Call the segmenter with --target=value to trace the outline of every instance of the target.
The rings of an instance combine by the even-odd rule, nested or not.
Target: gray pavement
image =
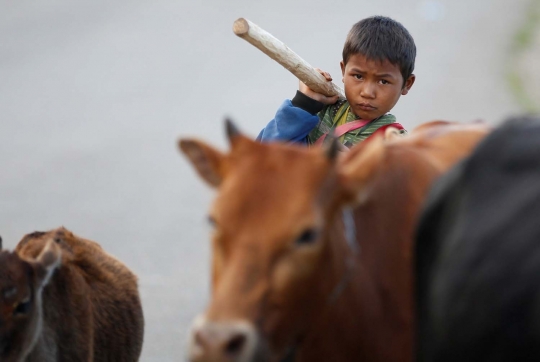
[[[208,300],[209,250],[205,214],[213,194],[197,177],[175,147],[178,136],[196,135],[224,148],[222,118],[231,115],[248,134],[255,135],[269,121],[284,98],[293,96],[297,83],[292,75],[231,33],[233,20],[244,16],[278,37],[309,62],[330,72],[338,82],[341,48],[350,25],[364,17],[381,13],[400,20],[414,36],[418,49],[416,69],[417,81],[410,94],[403,98],[393,112],[407,129],[433,118],[466,121],[481,118],[494,123],[521,110],[504,83],[510,39],[522,19],[527,0],[455,0],[435,1],[389,0],[355,2],[340,0],[330,2],[267,0],[194,1],[132,0],[77,2],[62,0],[35,2],[0,0],[0,233],[7,248],[13,248],[24,233],[63,225],[80,235],[97,241],[138,273],[146,320],[146,330],[142,361],[182,361],[189,322]]]

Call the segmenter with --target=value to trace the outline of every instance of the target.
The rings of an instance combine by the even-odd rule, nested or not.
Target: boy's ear
[[[181,139],[178,144],[181,151],[184,153],[195,168],[201,178],[202,178],[210,185],[217,188],[220,184],[224,176],[224,167],[225,155],[212,147],[201,141],[192,139]]]
[[[416,78],[414,74],[411,74],[407,80],[405,81],[404,86],[402,90],[401,94],[404,95],[408,94],[409,90],[410,90],[414,83]]]
[[[342,82],[343,80],[345,69],[345,65],[343,61],[340,61],[340,65],[342,73]]]

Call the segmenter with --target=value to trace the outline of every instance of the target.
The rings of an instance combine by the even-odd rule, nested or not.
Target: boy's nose
[[[375,97],[375,87],[372,85],[368,84],[364,84],[360,92],[361,97],[369,99],[374,99]]]

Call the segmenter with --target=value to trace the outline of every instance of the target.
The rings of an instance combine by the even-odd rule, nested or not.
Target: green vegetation
[[[506,76],[507,83],[512,93],[515,97],[518,103],[528,112],[540,112],[538,101],[534,102],[524,85],[524,81],[526,81],[521,73],[523,71],[518,62],[525,52],[529,50],[534,45],[533,41],[537,31],[540,31],[540,0],[531,0],[530,4],[525,15],[524,21],[522,25],[515,34],[513,38],[510,51],[509,64]]]

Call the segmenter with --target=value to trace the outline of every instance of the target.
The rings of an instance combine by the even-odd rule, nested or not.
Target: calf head
[[[62,260],[65,265],[67,261],[72,262],[77,255],[86,251],[95,249],[98,253],[104,251],[99,244],[93,241],[79,237],[69,230],[63,227],[59,227],[45,232],[35,232],[25,235],[18,244],[15,250],[19,255],[23,255],[29,258],[37,258],[51,240],[52,239],[62,254]]]
[[[26,260],[16,252],[0,251],[0,360],[6,362],[22,361],[34,346],[41,331],[42,315],[41,297],[43,289],[47,284],[56,268],[60,263],[61,256],[60,250],[51,239],[35,259]]]
[[[233,361],[278,360],[286,354],[288,349],[300,340],[309,328],[320,303],[325,303],[337,283],[333,275],[343,276],[343,263],[332,265],[329,256],[332,246],[327,241],[333,219],[349,190],[347,184],[356,185],[358,180],[346,177],[337,166],[335,141],[327,150],[278,144],[262,144],[246,138],[228,122],[227,130],[232,150],[227,155],[198,140],[180,140],[180,147],[205,181],[219,191],[209,214],[209,221],[213,228],[212,243],[212,300],[206,312],[197,319],[193,325],[190,356],[191,361]]]

